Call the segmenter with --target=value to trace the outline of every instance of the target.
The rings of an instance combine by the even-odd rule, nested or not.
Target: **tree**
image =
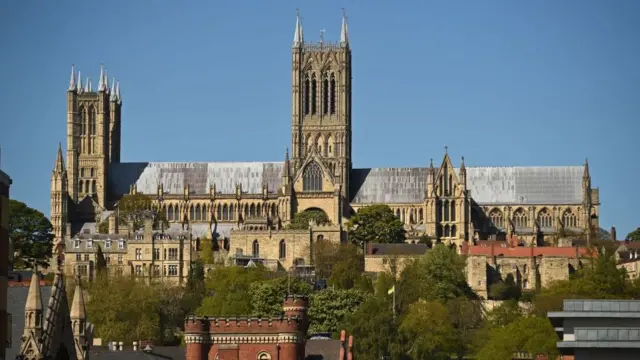
[[[401,353],[398,343],[398,328],[396,324],[393,320],[393,315],[391,309],[391,304],[387,297],[370,297],[359,306],[356,311],[346,316],[342,328],[347,329],[348,333],[354,336],[357,341],[354,342],[354,354],[356,359],[380,359],[392,357],[399,358],[397,355]]]
[[[200,258],[204,264],[214,264],[215,261],[214,256],[213,245],[213,241],[210,239],[205,238],[200,240],[201,248],[199,254],[200,252]]]
[[[435,246],[423,256],[408,264],[401,273],[397,288],[397,299],[400,309],[405,309],[419,299],[429,300],[437,300],[443,302],[460,297],[475,298],[477,297],[466,281],[465,266],[465,259],[457,254],[456,250],[441,244]]]
[[[14,246],[14,249],[19,252],[19,256],[16,260],[29,267],[39,266],[48,267],[51,254],[53,240],[52,225],[48,219],[38,210],[28,207],[26,204],[16,200],[10,199],[9,204],[9,222],[8,227],[9,237]]]
[[[157,287],[151,286],[132,278],[117,276],[109,281],[105,278],[96,278],[94,282],[87,284],[86,307],[88,318],[96,327],[96,336],[101,338],[105,341],[122,341],[129,343],[143,339],[158,339],[160,334],[160,317],[158,311],[160,294]]]
[[[366,242],[381,243],[402,243],[405,239],[405,234],[404,225],[388,206],[383,204],[366,206],[362,208],[347,222],[348,236],[351,241],[362,248]]]
[[[308,314],[310,323],[309,334],[327,332],[336,333],[340,330],[339,326],[344,320],[346,316],[356,311],[360,305],[371,296],[356,289],[344,290],[328,288],[312,294],[310,298],[310,304]]]
[[[252,316],[259,317],[274,317],[283,313],[283,302],[286,295],[309,295],[313,289],[310,284],[296,278],[290,277],[282,276],[277,278],[265,281],[251,283],[249,290],[249,297],[251,298],[253,307]]]
[[[142,228],[144,224],[144,219],[150,217],[154,218],[154,228],[168,228],[169,224],[165,217],[164,212],[160,212],[153,208],[153,203],[151,198],[145,194],[135,193],[137,194],[126,195],[120,199],[117,205],[119,217],[119,222],[130,226],[135,230]]]
[[[322,225],[329,224],[330,221],[327,215],[324,211],[316,209],[311,209],[305,211],[296,213],[288,227],[289,229],[296,230],[305,230],[309,229],[309,225],[310,221],[314,222],[318,225]]]
[[[463,359],[467,355],[471,353],[474,347],[474,340],[477,332],[482,326],[484,314],[481,301],[471,300],[465,297],[460,297],[447,302],[446,306],[451,323],[454,329],[455,336],[452,344],[453,352],[457,355],[458,359]]]
[[[543,355],[553,359],[559,354],[556,347],[557,337],[554,329],[548,319],[540,317],[519,317],[508,325],[502,328],[497,328],[491,331],[488,340],[477,355],[477,360],[500,360],[512,358],[513,354],[517,352],[523,352],[538,355]]]
[[[626,240],[635,241],[640,241],[640,228],[637,228],[637,229],[631,232],[626,236]]]
[[[105,270],[107,270],[107,266],[106,261],[101,247],[98,243],[96,257],[96,272],[99,276],[106,275]]]
[[[489,297],[493,300],[506,300],[519,299],[521,295],[521,289],[515,282],[514,276],[512,274],[508,274],[504,279],[506,280],[497,282],[491,285],[489,291]]]
[[[450,354],[455,351],[456,334],[455,330],[448,316],[446,307],[441,303],[437,301],[418,301],[410,306],[407,314],[401,324],[399,330],[404,342],[411,345],[407,352],[414,359],[439,359],[446,360],[450,359]]]
[[[103,234],[108,234],[109,230],[109,222],[107,221],[103,221],[99,223],[97,229],[98,229],[98,233]]]
[[[215,268],[206,279],[207,296],[203,300],[202,305],[196,310],[196,314],[204,316],[245,316],[251,314],[253,309],[251,296],[247,296],[252,283],[264,280],[267,274],[262,266],[248,268],[240,267],[223,267]]]

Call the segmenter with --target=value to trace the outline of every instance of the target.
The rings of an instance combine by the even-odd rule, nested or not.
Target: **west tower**
[[[76,215],[81,219],[88,219],[95,216],[96,208],[105,208],[107,199],[107,186],[108,164],[120,161],[120,118],[122,101],[120,95],[119,85],[114,78],[110,89],[107,72],[101,67],[99,81],[97,90],[93,90],[91,80],[87,78],[83,87],[80,72],[76,75],[72,66],[71,76],[67,93],[67,175],[69,179],[69,197],[76,205]]]
[[[292,51],[292,160],[294,169],[297,174],[307,157],[312,153],[317,154],[323,161],[325,168],[329,169],[336,185],[341,185],[342,196],[348,201],[349,174],[352,166],[351,146],[351,91],[352,71],[347,18],[343,15],[339,42],[325,42],[322,31],[319,42],[305,42],[301,20],[298,14],[296,21]]]

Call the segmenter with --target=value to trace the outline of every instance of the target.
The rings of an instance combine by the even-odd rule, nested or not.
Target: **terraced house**
[[[379,203],[388,204],[414,235],[426,234],[458,245],[500,233],[517,234],[523,243],[540,243],[547,236],[563,229],[581,232],[598,225],[599,207],[598,189],[592,187],[588,163],[554,167],[467,167],[464,158],[454,163],[446,150],[440,162],[435,163],[426,158],[423,168],[355,168],[352,163],[352,74],[353,64],[347,19],[343,17],[338,42],[305,40],[301,18],[296,20],[291,52],[291,89],[281,89],[292,93],[291,144],[282,161],[258,162],[157,162],[125,163],[120,161],[123,103],[118,82],[108,79],[106,71],[101,70],[98,88],[94,90],[88,78],[83,87],[80,73],[72,70],[67,96],[67,135],[66,165],[60,150],[54,169],[51,192],[51,216],[57,238],[71,239],[79,233],[84,237],[95,236],[98,223],[110,217],[123,196],[139,192],[150,196],[171,224],[164,232],[188,231],[192,239],[210,236],[225,240],[229,256],[237,260],[252,259],[283,268],[311,261],[310,250],[316,240],[345,241],[345,221],[364,206]],[[330,224],[311,226],[310,230],[287,230],[286,226],[298,212],[321,210],[330,220]]]

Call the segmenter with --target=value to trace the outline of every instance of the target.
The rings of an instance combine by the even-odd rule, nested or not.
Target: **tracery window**
[[[456,210],[455,201],[451,201],[450,207],[451,217],[451,221],[456,221]]]
[[[513,220],[515,227],[519,228],[523,228],[528,226],[528,217],[522,208],[518,208],[520,209],[517,209],[513,216]]]
[[[494,227],[500,229],[504,227],[503,216],[502,212],[498,209],[494,209],[490,212],[489,217],[493,226]]]
[[[449,201],[444,201],[444,205],[443,216],[444,221],[449,221],[450,217],[449,215],[450,215]]]
[[[200,221],[202,220],[202,216],[200,204],[197,204],[195,210],[195,219],[196,221]]]
[[[456,234],[457,230],[456,225],[452,225],[451,228],[451,237],[456,237]]]
[[[282,259],[286,258],[286,243],[284,239],[282,239],[279,244],[279,258]]]
[[[222,208],[222,220],[229,220],[229,210],[227,204],[224,204]]]
[[[566,210],[563,216],[563,222],[565,227],[577,227],[577,218],[575,214],[570,210]]]
[[[450,229],[449,225],[445,225],[444,228],[444,237],[450,237]]]
[[[315,72],[312,76],[311,83],[311,112],[314,116],[317,112],[317,82]]]
[[[257,239],[253,241],[252,246],[252,255],[254,258],[258,258],[260,255],[259,243]]]
[[[235,208],[233,204],[230,204],[229,207],[229,220],[232,221],[234,220],[235,216]]]
[[[194,205],[191,205],[189,211],[189,219],[191,220],[195,220],[195,212]]]
[[[323,115],[327,115],[329,111],[329,81],[327,75],[328,74],[325,74],[323,80],[323,99],[322,103],[323,109]]]
[[[331,115],[335,115],[336,111],[336,85],[335,76],[332,72],[330,79],[330,113]]]
[[[310,162],[307,166],[304,171],[303,176],[303,191],[322,191],[322,172],[318,164],[314,162]]]
[[[304,105],[303,103],[304,110],[304,114],[307,115],[310,113],[310,84],[309,73],[305,74],[304,87]]]
[[[550,215],[548,211],[545,207],[545,209],[541,210],[538,215],[538,222],[540,227],[543,228],[550,228],[553,226],[552,222],[552,218],[551,213]]]

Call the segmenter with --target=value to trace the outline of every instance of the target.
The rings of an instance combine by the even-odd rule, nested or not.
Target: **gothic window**
[[[451,221],[456,221],[456,210],[455,201],[451,201],[450,209],[451,215]]]
[[[250,217],[255,217],[256,215],[256,209],[254,204],[251,204],[250,207],[250,212],[249,210]]]
[[[90,106],[88,116],[89,114],[89,123],[90,135],[96,135],[96,111],[94,107],[91,107]]]
[[[336,113],[336,94],[335,89],[336,91],[336,85],[335,76],[332,72],[330,80],[330,114],[333,115]]]
[[[216,215],[217,220],[222,220],[222,207],[223,206],[219,205],[217,207],[217,217]]]
[[[222,208],[222,220],[229,220],[229,210],[227,204],[224,204]]]
[[[249,217],[249,206],[245,205],[244,206],[244,215],[245,219]]]
[[[234,205],[232,204],[230,204],[229,209],[229,220],[233,221],[234,219],[234,211],[235,213]]]
[[[451,237],[456,237],[456,234],[457,230],[456,225],[452,225],[451,228]]]
[[[96,182],[94,179],[91,183],[92,183],[92,193],[95,194],[97,193],[97,189]]]
[[[195,209],[193,205],[192,204],[189,208],[189,220],[195,220]]]
[[[449,221],[450,217],[450,213],[449,202],[447,201],[444,202],[444,206],[443,215],[444,221]]]
[[[322,172],[318,164],[314,162],[310,162],[307,166],[304,171],[303,176],[303,191],[322,191]]]
[[[286,243],[284,239],[282,239],[279,244],[279,258],[282,259],[286,258]]]
[[[172,205],[169,205],[167,215],[167,217],[169,221],[173,221],[174,219],[174,209]]]
[[[94,177],[95,175],[95,170],[94,168],[90,168],[90,177]]]
[[[494,209],[490,212],[489,216],[491,223],[492,226],[499,229],[503,228],[503,217],[502,212],[498,209]]]
[[[449,225],[445,225],[444,228],[444,237],[450,237],[450,229]]]
[[[442,180],[444,183],[444,196],[449,196],[450,194],[449,184],[448,180],[449,176],[448,172],[448,168],[445,164],[444,170],[444,174],[442,178]]]
[[[257,217],[261,217],[262,215],[262,206],[263,205],[260,204],[256,205],[256,215]]]
[[[570,210],[566,210],[563,216],[563,222],[565,227],[577,227],[577,218],[575,214]]]
[[[329,83],[328,79],[327,74],[325,74],[323,80],[323,86],[322,84],[323,90],[322,88],[323,94],[323,98],[322,102],[323,112],[324,115],[327,115],[329,111]]]
[[[447,195],[451,196],[453,191],[453,176],[451,175],[449,175],[448,184],[448,190],[449,194]]]
[[[80,193],[84,192],[84,186],[83,186],[84,184],[82,180],[80,180],[78,184],[79,190]]]
[[[276,209],[276,204],[272,204],[271,211],[271,215],[272,217],[276,217],[277,210]]]
[[[85,188],[84,192],[87,193],[89,193],[90,183],[90,181],[86,181],[85,184]]]
[[[423,209],[419,209],[418,216],[418,220],[419,222],[423,221]]]
[[[80,131],[80,135],[86,135],[87,130],[86,123],[86,112],[84,107],[80,107],[78,111],[78,119],[80,123],[81,130]]]
[[[528,217],[522,208],[518,208],[514,214],[513,219],[514,224],[516,228],[523,228],[528,226]]]
[[[552,218],[546,208],[545,208],[539,212],[538,217],[538,221],[540,228],[550,228],[553,226],[552,223]]]
[[[317,238],[317,242],[320,242],[324,240],[324,236],[322,235],[318,235]]]
[[[312,76],[311,83],[311,112],[314,116],[317,112],[317,82],[315,72]]]
[[[309,74],[305,74],[304,87],[304,105],[303,103],[304,110],[304,114],[307,115],[310,113],[310,83]]]
[[[252,255],[254,258],[258,258],[260,255],[259,243],[257,239],[253,241],[252,248]]]
[[[195,219],[196,221],[200,221],[202,220],[202,216],[200,204],[197,204],[195,208]]]

